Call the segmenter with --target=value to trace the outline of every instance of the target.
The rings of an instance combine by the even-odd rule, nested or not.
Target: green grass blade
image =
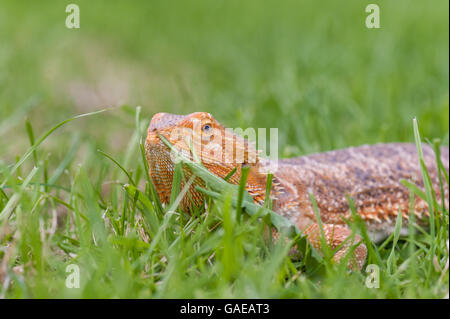
[[[30,143],[30,146],[33,146],[35,142],[33,129],[30,121],[27,118],[26,123],[26,129]],[[37,166],[38,164],[37,152],[35,149],[32,154],[33,154],[34,165]]]
[[[65,120],[57,124],[50,129],[39,138],[25,153],[11,169],[10,173],[13,174],[23,163],[30,155],[32,155],[42,142],[55,131],[62,126],[72,121],[77,119],[94,115],[102,113],[108,110],[109,109],[104,109],[98,111],[87,113],[81,114]],[[3,183],[0,187],[4,187]]]
[[[250,168],[246,166],[242,166],[241,169],[241,177],[238,190],[238,194],[236,212],[236,219],[238,223],[239,223],[241,219],[242,209],[242,203],[244,195],[244,192],[246,188],[247,179],[249,172]]]
[[[8,218],[16,206],[19,202],[20,198],[33,177],[37,173],[38,169],[37,167],[34,167],[25,179],[23,183],[21,184],[20,189],[20,190],[12,195],[3,209],[0,213],[0,222],[3,221]]]
[[[136,186],[136,184],[129,172],[116,160],[111,156],[101,150],[97,150],[97,151],[110,160],[120,168],[122,172],[126,175],[130,183]]]

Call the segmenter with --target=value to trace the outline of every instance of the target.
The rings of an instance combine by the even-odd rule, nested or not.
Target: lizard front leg
[[[327,249],[322,245],[327,244],[333,253],[332,261],[339,262],[349,254],[352,247],[355,247],[348,260],[348,266],[350,269],[357,270],[361,269],[367,257],[367,249],[360,236],[356,234],[352,237],[352,231],[344,225],[324,224],[322,225],[323,233],[318,223],[314,223],[305,228],[303,232],[305,234],[308,240],[314,248],[320,251]]]
[[[339,218],[330,223],[330,218],[324,219],[327,215],[322,213],[321,217],[322,230],[319,224],[310,199],[306,196],[306,192],[302,192],[300,195],[292,185],[285,182],[283,184],[283,191],[279,193],[273,204],[274,211],[287,218],[298,227],[299,230],[306,236],[308,240],[315,249],[322,253],[328,248],[333,254],[332,261],[339,263],[348,256],[348,267],[354,270],[358,270],[362,268],[367,256],[367,249],[361,238],[358,234],[352,234],[352,230],[344,223],[344,220]],[[280,173],[278,180],[287,180]],[[280,236],[277,234],[273,233],[277,239]],[[324,247],[325,243],[329,247]]]

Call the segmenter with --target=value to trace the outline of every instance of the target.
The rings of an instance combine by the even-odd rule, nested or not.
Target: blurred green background
[[[281,156],[290,156],[366,143],[413,140],[411,119],[416,115],[424,137],[448,139],[449,116],[448,91],[449,24],[447,0],[423,1],[376,1],[381,11],[381,29],[367,29],[365,25],[367,1],[132,1],[76,1],[80,8],[81,29],[67,29],[65,7],[70,2],[58,1],[0,1],[0,158],[9,162],[28,145],[23,119],[29,118],[38,135],[57,122],[74,115],[112,106],[129,105],[124,107],[70,124],[44,144],[56,159],[67,151],[64,146],[74,132],[79,132],[84,140],[101,146],[116,155],[126,146],[134,128],[134,117],[129,115],[136,105],[141,105],[143,115],[149,119],[157,112],[188,113],[198,111],[210,111],[220,122],[230,127],[279,127]]]

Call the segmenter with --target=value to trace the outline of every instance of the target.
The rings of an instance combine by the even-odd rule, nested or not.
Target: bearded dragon
[[[149,126],[145,146],[150,176],[162,203],[169,203],[171,194],[174,165],[173,155],[167,145],[160,139],[161,135],[174,146],[176,150],[188,158],[200,160],[205,168],[220,178],[229,177],[228,182],[239,185],[243,165],[249,167],[246,189],[253,198],[255,203],[262,204],[265,199],[267,173],[273,171],[273,187],[270,194],[273,204],[272,209],[277,213],[287,218],[303,232],[314,248],[323,249],[322,244],[326,243],[336,251],[332,259],[339,262],[354,244],[352,263],[349,267],[361,268],[365,262],[367,250],[359,235],[354,235],[351,242],[347,240],[353,233],[344,220],[352,220],[352,215],[347,196],[351,197],[354,201],[356,211],[364,222],[370,235],[374,241],[380,241],[393,232],[398,213],[404,217],[402,232],[408,231],[407,220],[409,216],[410,204],[409,190],[399,181],[406,179],[423,189],[424,185],[422,180],[416,146],[408,143],[398,143],[366,145],[287,159],[281,159],[276,162],[260,157],[254,145],[244,138],[226,129],[207,112],[197,112],[187,115],[179,115],[164,113],[158,113],[154,115]],[[204,182],[199,178],[192,175],[188,168],[183,168],[184,176],[193,180],[180,204],[181,209],[188,212],[195,206],[204,205],[204,195],[197,190],[195,186],[204,186]],[[424,161],[430,175],[437,198],[441,199],[441,193],[435,155],[429,146],[423,145]],[[426,225],[429,214],[427,202],[416,196],[413,203],[416,223],[420,225]],[[449,154],[449,147],[441,147],[441,160],[448,172]],[[311,194],[315,199],[320,216],[321,225],[317,219],[311,199]],[[448,208],[448,184],[444,190],[445,204]]]

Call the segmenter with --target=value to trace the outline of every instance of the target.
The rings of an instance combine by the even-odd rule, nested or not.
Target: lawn
[[[289,246],[269,243],[263,238],[265,224],[247,215],[238,223],[231,193],[224,190],[218,198],[211,198],[208,212],[197,217],[159,205],[148,179],[139,144],[154,113],[161,112],[184,114],[206,110],[227,127],[279,128],[279,157],[290,157],[351,146],[384,142],[416,142],[412,118],[417,118],[422,142],[449,144],[449,3],[445,0],[429,2],[415,0],[379,1],[381,29],[368,29],[365,25],[367,1],[267,1],[133,1],[76,1],[80,8],[80,29],[66,29],[65,1],[2,1],[0,5],[0,298],[439,298],[448,297],[449,283],[448,256],[448,208],[443,211],[430,234],[418,232],[405,238],[394,236],[370,250],[368,264],[376,264],[380,270],[380,288],[366,287],[368,271],[352,272],[316,259],[294,260],[288,256]],[[71,266],[80,271],[80,288],[70,288]]]

